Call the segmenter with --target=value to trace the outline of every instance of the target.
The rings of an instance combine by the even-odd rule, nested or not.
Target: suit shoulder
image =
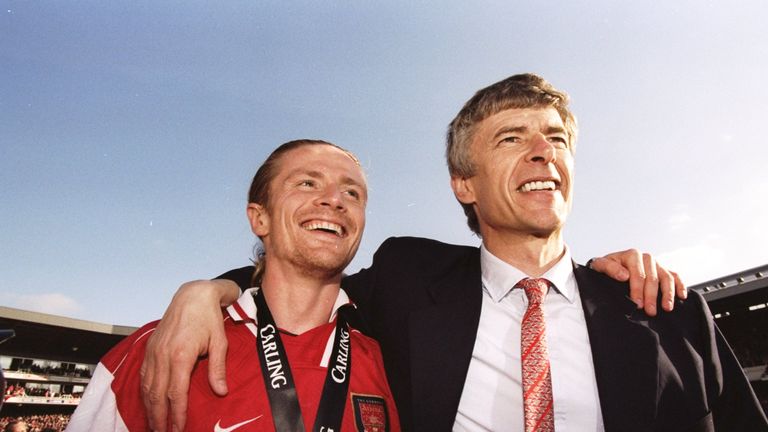
[[[697,317],[697,319],[701,319],[703,317],[709,320],[712,319],[710,311],[706,301],[700,293],[689,289],[687,298],[684,300],[676,298],[673,310],[670,312],[660,312],[666,314],[675,315],[675,314],[688,316],[692,315]]]
[[[616,280],[604,274],[582,265],[576,264],[574,270],[574,272],[580,291],[594,291],[594,295],[603,298],[609,297],[618,300],[627,298],[629,294],[629,283]]]
[[[377,255],[385,255],[396,254],[399,256],[405,256],[417,259],[420,257],[433,257],[437,255],[441,257],[462,256],[471,253],[476,253],[478,248],[473,246],[449,244],[432,239],[416,237],[390,237],[383,242],[376,252]]]
[[[587,291],[590,297],[613,301],[625,305],[634,305],[629,296],[629,283],[615,280],[609,276],[581,265],[576,265],[574,272],[576,276],[580,292]],[[706,302],[700,294],[694,291],[689,291],[688,299],[683,300],[676,297],[673,310],[669,312],[663,310],[661,304],[661,294],[657,298],[657,305],[658,315],[650,321],[673,321],[688,320],[695,316],[699,319],[710,313]],[[644,316],[644,311],[637,310],[632,313]]]

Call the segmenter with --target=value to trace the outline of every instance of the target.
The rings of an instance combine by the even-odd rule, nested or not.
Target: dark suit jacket
[[[607,431],[768,431],[768,424],[760,406],[731,350],[714,324],[705,302],[698,294],[691,292],[688,300],[676,303],[674,313],[662,313],[656,318],[649,318],[628,299],[628,286],[581,266],[576,266],[575,272],[587,323],[604,423]],[[365,317],[371,333],[381,344],[386,370],[399,412],[403,430],[446,431],[452,428],[473,350],[482,305],[482,292],[479,248],[451,245],[421,238],[390,238],[377,250],[371,267],[344,279],[342,283]],[[250,274],[245,271],[240,277],[232,273],[223,276],[235,280],[250,279]]]

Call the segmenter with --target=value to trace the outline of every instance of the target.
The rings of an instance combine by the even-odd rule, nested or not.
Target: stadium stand
[[[19,419],[25,421],[32,431],[60,431],[65,427],[99,359],[114,345],[137,328],[117,326],[4,307],[0,306],[0,330],[13,330],[16,335],[0,345],[0,363],[8,387],[2,391],[4,403],[0,409],[0,431],[10,422]],[[702,294],[707,301],[718,325],[739,359],[764,408],[768,413],[768,264],[690,287]]]
[[[3,403],[0,409],[0,431],[9,422],[20,419],[26,422],[30,431],[53,431],[64,430],[70,415],[75,409],[97,363],[105,353],[126,336],[135,331],[135,327],[117,326],[4,307],[0,306],[0,329],[13,330],[16,335],[0,345],[0,363],[7,387],[2,390]]]

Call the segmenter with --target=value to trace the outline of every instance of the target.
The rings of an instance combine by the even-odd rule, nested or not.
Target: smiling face
[[[260,237],[264,245],[267,269],[276,266],[326,278],[339,276],[354,256],[358,248],[364,228],[367,197],[366,181],[362,169],[349,154],[331,145],[304,145],[282,154],[277,164],[275,176],[269,184],[269,197],[266,205],[249,203],[248,212],[253,232]]]
[[[569,138],[560,115],[553,107],[508,109],[490,116],[476,124],[470,149],[475,172],[471,177],[452,177],[452,186],[459,201],[473,206],[477,215],[482,237],[486,240],[501,239],[508,235],[530,235],[541,238],[559,235],[571,208],[573,159]]]

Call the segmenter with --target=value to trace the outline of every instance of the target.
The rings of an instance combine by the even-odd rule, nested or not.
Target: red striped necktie
[[[535,279],[525,278],[516,284],[514,288],[523,288],[528,299],[528,307],[523,318],[521,326],[521,354],[525,428],[525,432],[547,432],[554,431],[553,402],[550,366],[546,342],[546,328],[541,303],[548,290],[550,282],[544,278]]]

